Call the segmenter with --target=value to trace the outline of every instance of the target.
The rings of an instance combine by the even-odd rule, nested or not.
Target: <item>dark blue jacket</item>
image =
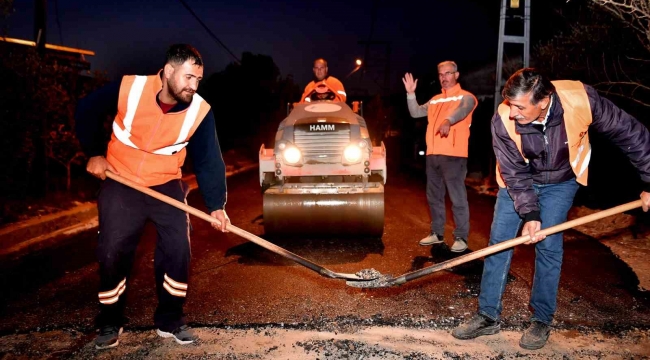
[[[576,178],[569,161],[569,149],[567,143],[567,135],[564,123],[564,111],[559,97],[554,93],[549,116],[545,125],[529,124],[521,125],[515,121],[516,131],[521,134],[522,153],[530,162],[525,164],[514,142],[508,134],[499,114],[495,113],[491,123],[493,146],[502,175],[506,182],[508,191],[514,202],[516,211],[525,221],[540,220],[540,210],[537,197],[532,184],[554,184]],[[623,151],[637,169],[645,186],[644,191],[650,192],[650,133],[644,125],[608,100],[600,96],[592,86],[584,85],[588,96],[592,115],[591,126]]]

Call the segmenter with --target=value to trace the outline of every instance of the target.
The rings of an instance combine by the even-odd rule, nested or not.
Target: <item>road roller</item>
[[[358,102],[353,103],[354,112],[345,102],[326,100],[316,100],[305,103],[296,103],[278,127],[273,148],[261,146],[259,154],[259,173],[263,199],[263,222],[266,235],[354,235],[372,237],[382,237],[384,224],[384,187],[386,180],[386,149],[382,141],[377,147],[373,145]]]

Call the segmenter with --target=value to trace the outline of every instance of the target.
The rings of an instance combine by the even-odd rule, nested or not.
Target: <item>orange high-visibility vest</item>
[[[163,89],[159,71],[158,75],[148,76],[124,76],[121,83],[118,104],[118,111],[113,123],[113,132],[108,146],[107,160],[122,176],[145,186],[154,186],[182,177],[181,168],[185,159],[187,142],[210,110],[210,106],[199,94],[194,94],[192,101],[185,110],[164,114],[157,102],[157,94]]]
[[[339,80],[332,76],[329,76],[320,81],[312,81],[306,86],[305,90],[302,95],[300,103],[308,102],[311,100],[306,99],[319,84],[323,83],[336,95],[335,101],[345,102],[347,98],[347,95],[344,88],[342,83]]]
[[[588,130],[589,126],[592,122],[592,115],[588,96],[583,84],[578,81],[561,80],[559,81],[552,81],[555,87],[564,111],[564,125],[566,130],[569,149],[569,153],[570,163],[575,174],[577,182],[583,185],[587,186],[588,170],[588,166],[591,155],[591,148],[589,140]],[[526,162],[529,161],[523,156],[521,141],[521,135],[516,132],[515,120],[510,119],[510,107],[503,102],[498,108],[498,112],[509,136],[515,143],[520,153]],[[506,187],[497,161],[496,170],[496,174],[497,182],[502,189]]]
[[[447,90],[443,89],[442,93],[435,96],[429,100],[428,113],[428,124],[426,133],[427,155],[443,155],[461,157],[468,157],[468,145],[473,112],[476,108],[478,102],[473,94],[462,89],[458,83],[455,86]],[[449,135],[446,137],[441,137],[440,133],[434,134],[437,127],[451,114],[458,108],[461,103],[462,98],[467,96],[474,97],[475,101],[475,105],[471,112],[463,119],[451,126]]]

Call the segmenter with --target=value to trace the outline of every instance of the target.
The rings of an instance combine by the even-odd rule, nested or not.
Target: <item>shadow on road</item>
[[[69,239],[62,239],[55,245],[43,250],[31,252],[14,259],[9,257],[0,259],[0,288],[4,289],[0,293],[0,315],[4,314],[8,302],[19,300],[27,294],[33,294],[46,285],[58,279],[68,276],[68,274],[95,262],[96,232],[88,231],[76,236],[73,242]]]
[[[431,247],[431,256],[427,257],[419,256],[414,258],[412,262],[410,271],[415,271],[427,267],[442,263],[456,258],[472,252],[469,248],[460,253],[452,252],[448,246],[444,243]],[[477,259],[472,261],[458,265],[454,267],[444,270],[455,273],[462,276],[481,276],[483,267],[483,260]]]
[[[264,239],[287,250],[318,264],[340,264],[360,262],[370,254],[376,254],[383,255],[384,245],[381,238],[352,238],[334,237],[322,238],[278,237],[270,237]],[[239,263],[249,265],[264,265],[285,266],[294,262],[252,243],[245,243],[228,249],[225,256],[239,256]]]

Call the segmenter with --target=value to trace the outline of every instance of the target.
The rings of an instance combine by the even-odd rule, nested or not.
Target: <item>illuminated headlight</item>
[[[279,142],[278,147],[280,150],[284,150],[286,147],[286,143],[280,143]]]
[[[352,144],[352,145],[347,146],[344,151],[344,157],[347,162],[353,163],[357,162],[361,159],[361,155],[362,153],[360,148],[356,145]]]
[[[294,147],[290,147],[286,149],[285,149],[283,153],[283,156],[285,161],[290,164],[294,164],[298,163],[301,157],[301,153],[300,150]]]

